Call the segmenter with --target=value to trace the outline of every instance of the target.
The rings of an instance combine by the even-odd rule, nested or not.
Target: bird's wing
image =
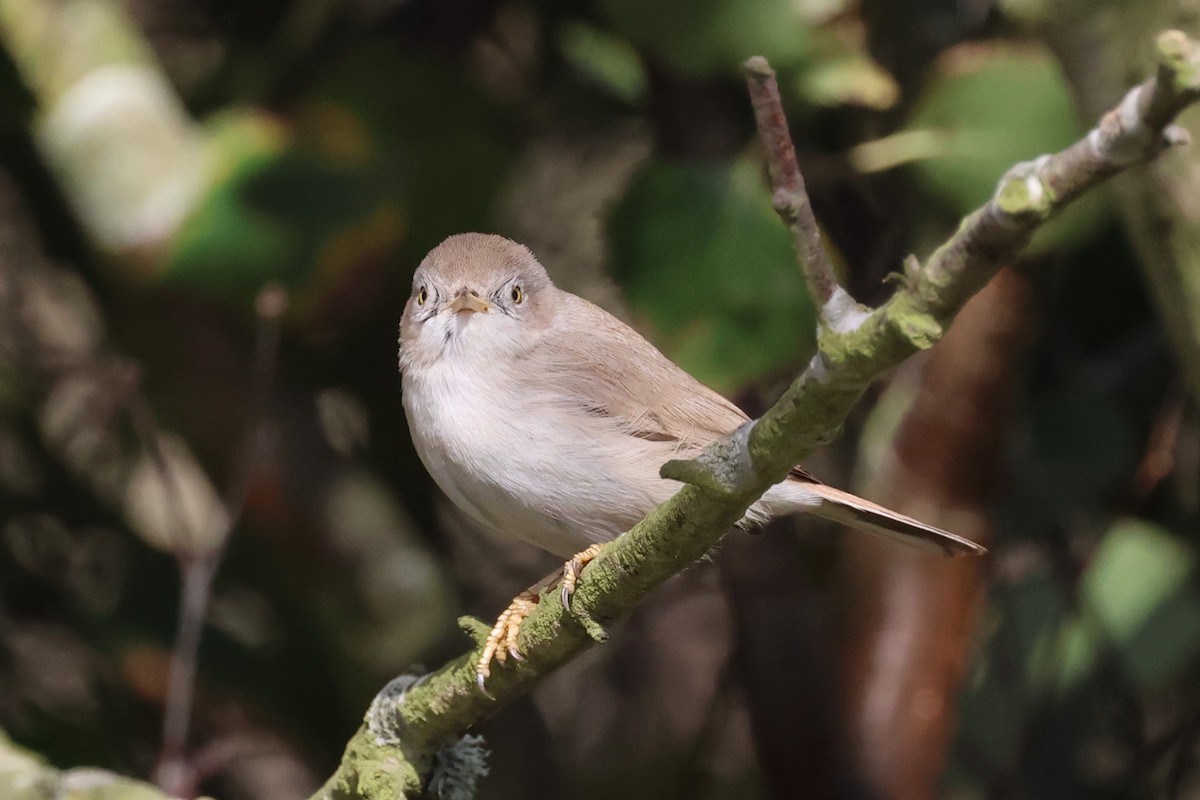
[[[679,368],[637,332],[597,306],[563,291],[560,309],[538,348],[539,375],[550,375],[557,395],[567,397],[585,413],[615,418],[630,435],[654,441],[676,442],[680,452],[697,449],[737,428],[749,418],[738,407]]]

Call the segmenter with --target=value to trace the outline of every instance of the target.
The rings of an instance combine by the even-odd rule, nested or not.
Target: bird
[[[589,301],[555,286],[541,263],[527,247],[496,234],[464,233],[450,236],[430,251],[417,267],[401,319],[399,341],[402,402],[415,451],[440,490],[469,517],[495,535],[533,545],[565,559],[562,598],[566,604],[580,572],[605,543],[628,531],[652,509],[671,497],[683,484],[660,476],[660,466],[672,459],[687,459],[750,420],[739,407],[683,370],[631,327]],[[974,542],[822,483],[798,466],[750,507],[737,527],[751,529],[777,517],[805,513],[912,544],[943,555],[983,554],[986,550]],[[519,656],[516,644],[520,622],[537,601],[536,585],[518,595],[493,628],[475,671],[481,689],[493,662]]]

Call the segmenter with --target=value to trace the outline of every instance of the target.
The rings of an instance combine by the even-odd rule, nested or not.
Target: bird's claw
[[[534,589],[528,589],[517,596],[497,619],[487,636],[476,666],[476,685],[485,696],[494,699],[486,689],[486,680],[491,674],[492,661],[503,664],[510,657],[519,663],[525,660],[519,650],[517,642],[522,622],[533,610],[539,601],[539,596]],[[564,607],[570,612],[571,606],[570,601],[583,568],[600,554],[602,545],[594,544],[572,557],[563,566],[559,597]]]
[[[570,601],[583,568],[597,557],[604,546],[600,544],[594,544],[575,555],[564,564],[560,592],[560,599],[565,609],[570,610]]]
[[[537,604],[539,599],[537,594],[527,589],[517,596],[497,619],[486,639],[480,656],[476,664],[476,683],[482,693],[491,698],[485,687],[486,680],[490,675],[492,662],[505,663],[510,654],[517,661],[525,660],[519,654],[517,643],[521,623],[532,611]]]

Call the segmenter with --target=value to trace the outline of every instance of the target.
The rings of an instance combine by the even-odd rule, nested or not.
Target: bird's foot
[[[488,694],[485,687],[486,679],[490,676],[492,659],[499,663],[505,663],[510,656],[517,661],[524,660],[517,649],[517,640],[521,624],[536,606],[539,601],[539,595],[530,588],[516,596],[505,610],[500,615],[486,638],[482,652],[476,664],[476,681],[479,688],[484,694]]]
[[[560,599],[566,610],[571,611],[570,601],[583,568],[598,556],[602,548],[602,544],[593,544],[564,563],[562,568],[518,595],[498,618],[485,639],[483,649],[476,665],[476,681],[480,691],[489,696],[485,688],[486,680],[490,675],[493,661],[503,664],[510,657],[517,661],[524,660],[518,649],[517,643],[521,624],[533,611],[540,599],[539,592],[553,585],[556,581],[560,582]],[[607,637],[602,627],[591,619],[575,614],[590,636],[598,641],[604,641]]]
[[[576,554],[563,565],[560,588],[560,599],[564,607],[570,611],[570,601],[583,568],[597,557],[603,548],[602,544],[597,543]]]

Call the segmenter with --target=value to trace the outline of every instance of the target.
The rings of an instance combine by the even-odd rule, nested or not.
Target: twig
[[[821,234],[807,194],[788,127],[775,74],[765,58],[755,55],[743,63],[743,67],[760,139],[763,143],[773,191],[772,205],[790,230],[799,265],[812,300],[819,308],[822,321],[836,331],[852,325],[863,315],[852,297],[839,285],[835,271],[821,243]]]
[[[207,555],[180,555],[180,566],[182,585],[176,635],[170,667],[162,731],[162,745],[155,773],[155,784],[175,796],[188,797],[195,795],[195,779],[187,758],[187,739],[194,699],[199,649],[211,596],[212,584],[219,562]]]
[[[417,792],[438,748],[494,714],[592,643],[573,613],[604,624],[626,615],[661,583],[698,560],[739,520],[749,505],[815,448],[832,437],[870,382],[917,351],[932,346],[966,300],[1023,247],[1038,226],[1080,192],[1139,159],[1148,160],[1183,138],[1164,127],[1144,136],[1151,122],[1137,116],[1143,106],[1126,102],[1100,125],[1107,131],[1061,153],[1013,167],[987,206],[971,214],[948,243],[934,253],[925,267],[912,269],[902,290],[851,330],[827,332],[811,365],[761,419],[712,444],[697,460],[665,464],[662,475],[689,481],[670,501],[656,508],[627,534],[611,542],[581,576],[569,615],[558,602],[541,602],[523,626],[519,643],[525,661],[494,672],[487,685],[495,700],[477,692],[474,669],[479,652],[467,653],[438,670],[381,713],[394,715],[387,728],[401,732],[403,747],[377,741],[364,726],[349,742],[341,766],[315,798],[381,798]],[[1184,37],[1186,46],[1162,57],[1167,69],[1153,80],[1149,97],[1163,96],[1146,107],[1161,124],[1196,98],[1192,82],[1200,79],[1200,49]],[[488,626],[468,618],[463,625],[481,645]],[[1123,147],[1138,140],[1138,156],[1132,159]],[[1177,45],[1180,33],[1160,39]]]
[[[1169,123],[1200,96],[1200,53],[1196,44],[1179,31],[1168,31],[1158,36],[1159,74],[1129,91],[1118,106],[1107,113],[1083,139],[1061,152],[1016,165],[1003,177],[994,196],[985,206],[970,215],[953,238],[934,253],[921,274],[922,286],[916,287],[930,316],[946,321],[989,277],[1023,247],[1038,227],[1084,191],[1133,164],[1148,161],[1170,147],[1189,143],[1188,131]]]
[[[1114,186],[1113,200],[1144,277],[1149,299],[1153,303],[1175,354],[1175,363],[1185,379],[1190,398],[1200,400],[1200,262],[1197,257],[1195,198],[1200,195],[1200,157],[1195,150],[1185,155],[1128,176]],[[1133,48],[1105,46],[1113,40],[1136,41],[1156,33],[1156,20],[1167,18],[1178,9],[1174,0],[1147,0],[1134,4],[1115,4],[1110,13],[1096,14],[1091,3],[1064,2],[1045,5],[1051,16],[1044,20],[1043,32],[1073,90],[1073,94],[1085,114],[1100,114],[1122,88],[1122,76],[1144,68],[1142,54]],[[1187,75],[1190,47],[1183,38],[1173,33],[1159,40],[1160,69]],[[1146,117],[1157,116],[1163,106],[1157,92],[1146,92],[1138,99],[1151,107]],[[1177,57],[1185,62],[1180,69],[1169,63]],[[1164,85],[1175,82],[1173,78],[1158,82]]]
[[[195,776],[187,757],[187,741],[193,707],[199,648],[211,599],[213,582],[223,558],[228,539],[240,516],[262,447],[263,426],[272,390],[280,336],[279,322],[287,306],[287,292],[279,285],[271,284],[261,290],[256,300],[258,321],[254,360],[254,379],[251,392],[251,409],[247,419],[241,452],[222,503],[223,522],[214,544],[203,549],[189,548],[177,552],[181,573],[182,587],[176,637],[170,669],[162,733],[162,745],[155,773],[157,785],[178,796],[195,795]]]

